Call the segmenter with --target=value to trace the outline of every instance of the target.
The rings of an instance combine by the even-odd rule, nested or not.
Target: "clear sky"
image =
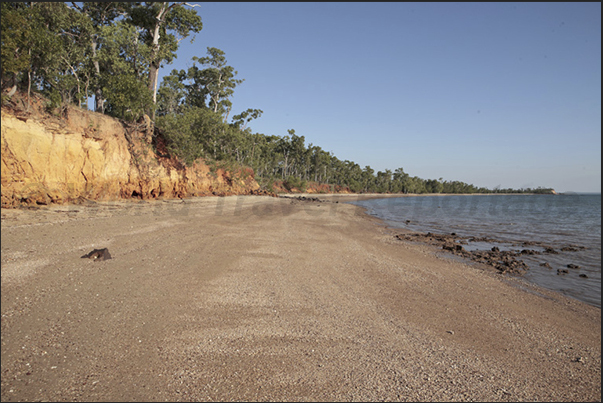
[[[426,179],[458,180],[487,188],[553,187],[558,191],[601,192],[601,3],[524,3],[286,2],[198,3],[195,9],[202,19],[203,28],[191,45],[190,38],[182,40],[176,61],[160,70],[161,77],[174,69],[186,69],[192,65],[192,56],[205,56],[207,47],[219,47],[244,82],[234,90],[232,116],[250,108],[263,109],[263,116],[249,124],[253,132],[283,136],[290,129],[339,158],[378,170],[403,168],[406,173]]]

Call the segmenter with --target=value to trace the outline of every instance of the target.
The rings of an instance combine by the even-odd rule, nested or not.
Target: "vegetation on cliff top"
[[[247,124],[261,116],[263,110],[250,108],[230,118],[234,89],[243,82],[220,49],[208,47],[207,54],[192,58],[193,65],[187,70],[174,70],[158,84],[158,70],[175,58],[181,40],[202,30],[202,22],[193,5],[182,2],[3,2],[1,6],[2,64],[1,82],[3,103],[18,91],[42,93],[48,100],[48,110],[60,110],[69,105],[87,106],[87,100],[93,98],[95,111],[128,121],[137,121],[146,114],[152,117],[156,127],[155,135],[165,138],[169,150],[188,165],[200,158],[222,164],[252,167],[259,183],[270,190],[276,184],[288,190],[303,190],[312,182],[316,188],[323,184],[354,192],[427,193],[500,193],[521,192],[552,193],[552,189],[487,189],[462,182],[412,177],[401,168],[376,172],[369,166],[361,167],[353,161],[343,160],[313,144],[306,145],[304,136],[298,136],[292,128],[286,135],[254,133]]]

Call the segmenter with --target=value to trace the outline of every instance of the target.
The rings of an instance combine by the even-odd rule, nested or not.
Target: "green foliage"
[[[140,29],[140,41],[146,45],[150,50],[147,61],[149,68],[147,85],[153,96],[153,102],[156,102],[158,71],[162,63],[171,63],[176,56],[176,51],[181,40],[189,36],[191,32],[198,33],[202,28],[201,17],[192,9],[185,8],[190,4],[179,2],[145,2],[145,6],[138,2],[129,11],[129,22]]]
[[[188,165],[192,164],[195,160],[201,157],[209,157],[215,160],[225,159],[221,152],[221,148],[224,144],[224,133],[227,127],[222,121],[221,116],[207,109],[199,108],[190,108],[180,115],[169,115],[158,117],[156,123],[157,126],[163,133],[168,142],[168,148]]]
[[[90,77],[86,62],[88,43],[90,36],[90,22],[82,15],[64,3],[31,3],[30,14],[35,22],[36,35],[31,54],[31,63],[30,70],[38,77],[37,84],[43,93],[52,99],[57,99],[57,93],[61,99],[60,106],[71,104],[80,105],[85,102],[87,95],[86,90],[90,83]]]
[[[129,35],[115,35],[114,38],[109,38],[110,28],[116,25],[115,20],[120,16],[126,15],[128,11],[132,8],[132,3],[106,2],[84,2],[81,7],[76,3],[71,4],[89,20],[89,29],[90,35],[87,64],[88,66],[88,73],[91,78],[90,83],[90,87],[94,94],[94,110],[101,113],[105,113],[105,97],[103,94],[103,82],[109,73],[106,64],[101,66],[100,57],[108,58],[107,53],[107,49],[114,45],[116,39],[123,41],[124,36],[133,43],[138,39]]]
[[[103,87],[103,92],[107,97],[107,101],[106,110],[109,115],[128,121],[136,121],[148,111],[153,109],[152,95],[144,83],[137,79],[133,73],[126,73],[118,76],[107,77],[105,81],[105,87]]]
[[[251,120],[258,119],[262,115],[263,111],[259,109],[252,109],[250,108],[238,115],[233,116],[232,121],[232,125],[241,130],[245,130],[248,124]]]
[[[82,44],[86,34],[86,22],[63,3],[2,3],[2,89],[21,87],[41,91],[50,98],[55,106],[81,102],[84,97],[82,87],[86,78],[79,73],[82,68],[84,55]]]
[[[2,2],[1,7],[1,85],[3,102],[18,89],[42,92],[46,96],[49,111],[72,104],[81,105],[94,93],[96,111],[131,121],[137,120],[145,113],[152,115],[157,112],[156,127],[162,131],[170,151],[189,165],[202,157],[216,168],[220,167],[245,175],[244,165],[252,168],[259,183],[272,192],[274,181],[282,181],[284,188],[305,190],[309,181],[334,189],[348,188],[354,192],[420,193],[483,193],[492,191],[458,181],[412,177],[402,169],[377,171],[368,166],[362,168],[352,161],[338,159],[333,153],[313,144],[305,145],[305,138],[291,129],[284,135],[253,133],[248,124],[262,115],[263,110],[250,108],[233,116],[231,124],[227,123],[232,106],[233,91],[245,80],[237,78],[237,70],[228,65],[224,51],[208,46],[206,57],[192,57],[192,66],[186,70],[173,70],[157,88],[158,71],[162,64],[170,64],[175,57],[181,40],[202,29],[201,17],[195,11],[196,6],[180,2],[70,2]],[[497,187],[492,192],[499,193],[520,192],[551,193],[552,189],[501,189]]]
[[[34,34],[32,30],[31,24],[27,17],[27,9],[18,3],[1,2],[0,6],[1,14],[1,58],[2,74],[1,73],[2,91],[17,84],[19,75],[28,70],[30,63],[30,56],[29,51],[32,47]]]
[[[138,120],[145,113],[152,110],[154,106],[151,93],[146,83],[146,77],[148,66],[145,61],[150,51],[147,46],[136,42],[138,34],[136,28],[121,20],[115,24],[100,28],[99,32],[103,45],[96,54],[99,68],[103,73],[98,80],[102,94],[106,97],[105,112],[113,116],[130,121]]]
[[[262,178],[260,178],[260,185],[264,184],[261,182],[266,182],[264,186],[263,186],[268,192],[275,193],[274,184],[274,179],[262,180]]]
[[[302,193],[306,191],[307,182],[298,177],[294,176],[289,176],[286,181],[283,182],[283,186],[288,190],[290,191],[294,189],[299,189]]]
[[[184,100],[186,93],[186,86],[184,82],[186,79],[186,74],[184,71],[172,70],[171,74],[164,77],[161,85],[158,91],[157,112],[157,116],[162,116],[182,113],[184,105]],[[198,105],[189,105],[193,107]]]
[[[197,62],[202,66],[207,67],[201,70],[196,67],[189,69],[188,78],[193,80],[195,86],[201,87],[199,92],[194,94],[204,98],[202,100],[190,100],[191,103],[200,103],[205,101],[205,97],[208,97],[208,107],[213,111],[227,116],[230,111],[232,104],[229,99],[232,95],[235,87],[244,81],[244,80],[234,78],[237,74],[233,67],[226,65],[226,59],[222,50],[208,46],[207,51],[209,56],[200,58],[193,56],[193,61]]]

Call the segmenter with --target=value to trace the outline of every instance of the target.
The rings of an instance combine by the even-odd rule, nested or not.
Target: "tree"
[[[378,171],[377,173],[376,184],[376,191],[379,193],[386,193],[390,191],[390,185],[392,178],[392,174],[391,170],[387,169],[384,171]]]
[[[245,80],[234,78],[237,74],[233,67],[227,65],[223,50],[211,47],[207,47],[208,56],[200,58],[198,57],[193,57],[193,61],[198,62],[204,69],[200,69],[195,66],[189,69],[187,78],[192,79],[193,83],[189,88],[189,103],[198,106],[206,105],[214,112],[219,113],[224,116],[225,123],[233,103],[229,99],[234,92],[235,87]]]
[[[137,2],[130,12],[130,22],[141,29],[140,40],[150,48],[148,78],[148,88],[152,95],[153,105],[157,102],[158,71],[163,62],[171,63],[176,56],[176,51],[181,40],[189,36],[191,32],[198,33],[202,28],[202,20],[193,9],[188,9],[183,6],[194,7],[198,6],[183,2],[145,2],[145,7]]]
[[[104,44],[100,49],[97,56],[102,74],[100,83],[103,95],[106,97],[104,107],[107,113],[118,118],[129,120],[137,120],[145,113],[154,108],[151,92],[147,88],[144,76],[148,70],[148,65],[144,62],[150,51],[146,44],[137,42],[138,34],[136,27],[124,21],[118,21],[117,23],[102,28],[100,34],[103,38]]]
[[[43,91],[53,104],[65,104],[74,100],[82,102],[83,64],[85,60],[85,53],[81,45],[86,29],[86,21],[82,19],[64,3],[30,2],[32,3],[2,3],[2,89],[12,88],[8,91],[9,95],[14,93],[19,83],[27,82],[28,99],[31,89]]]
[[[391,191],[394,193],[400,193],[398,192],[407,193],[407,180],[409,176],[408,174],[404,172],[403,168],[397,168],[393,174],[392,186]]]
[[[99,62],[98,51],[103,46],[106,39],[102,34],[103,27],[111,26],[118,17],[126,15],[131,3],[115,2],[83,2],[81,8],[78,3],[72,2],[73,7],[78,10],[90,20],[91,26],[89,36],[90,55],[93,68],[95,101],[94,108],[96,112],[104,113],[104,97],[102,92],[102,88],[101,71],[101,66]]]
[[[374,191],[374,180],[375,182],[374,173],[374,169],[373,169],[369,166],[365,166],[365,167],[362,172],[362,180],[364,187],[364,192],[369,192]]]
[[[30,12],[33,20],[37,22],[34,26],[36,34],[34,45],[31,50],[31,62],[29,74],[34,76],[36,86],[52,101],[53,105],[61,104],[63,106],[75,102],[81,105],[82,101],[86,98],[86,91],[89,85],[90,77],[86,71],[87,46],[86,42],[89,30],[89,20],[73,9],[69,8],[65,3],[42,2],[38,3],[32,2],[30,8]]]
[[[158,91],[157,110],[157,114],[160,116],[171,114],[179,114],[185,106],[186,86],[184,82],[186,79],[186,73],[183,69],[179,71],[174,69],[170,75],[164,77]]]
[[[167,139],[169,149],[184,161],[188,165],[192,164],[197,158],[204,157],[211,157],[214,161],[225,159],[226,155],[222,152],[226,145],[224,139],[221,135],[224,131],[223,123],[219,115],[207,109],[191,107],[183,111],[183,114],[161,116],[157,118],[157,125]]]
[[[10,97],[16,92],[19,80],[19,75],[28,70],[30,66],[30,51],[34,41],[34,31],[31,25],[31,20],[28,16],[28,11],[24,6],[17,3],[2,2],[0,6],[1,8],[1,28],[0,32],[1,36],[1,86],[3,93],[5,90]]]
[[[259,109],[252,109],[250,108],[238,115],[233,116],[232,120],[233,124],[237,127],[242,131],[246,129],[247,125],[251,120],[259,118],[262,115],[263,111]]]

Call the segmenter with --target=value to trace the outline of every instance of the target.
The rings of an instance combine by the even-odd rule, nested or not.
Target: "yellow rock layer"
[[[134,197],[144,199],[161,197],[166,198],[219,194],[249,194],[258,190],[259,186],[254,179],[252,169],[245,170],[236,175],[221,170],[211,173],[209,167],[200,161],[189,167],[184,167],[173,159],[158,158],[151,145],[152,132],[148,120],[135,130],[127,128],[119,121],[108,116],[76,108],[68,108],[67,116],[60,119],[40,114],[26,118],[2,107],[1,118],[1,191],[2,207],[12,207],[24,204],[41,204],[74,202],[83,198],[94,200],[111,200]]]

